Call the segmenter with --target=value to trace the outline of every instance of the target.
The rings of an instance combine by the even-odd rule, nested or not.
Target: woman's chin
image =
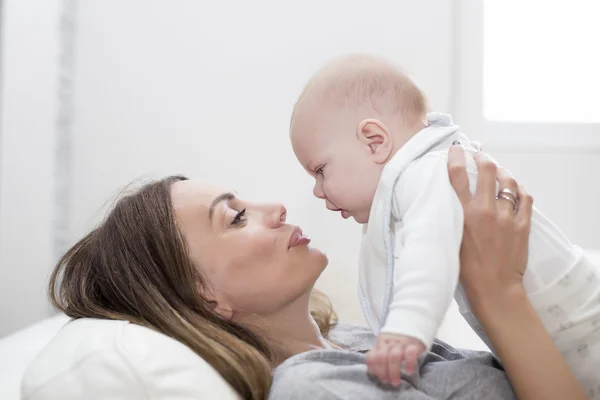
[[[320,260],[322,264],[321,270],[322,269],[324,271],[327,266],[329,261],[327,255],[324,253],[320,252],[319,254],[320,256]]]
[[[316,248],[312,248],[311,251],[311,255],[315,258],[314,263],[319,265],[321,270],[324,270],[327,266],[329,261],[327,255],[323,252],[320,250]]]
[[[304,267],[302,268],[307,268],[316,272],[320,275],[324,271],[327,266],[329,261],[327,255],[319,249],[315,248],[310,248],[308,253],[306,254],[307,258],[301,263]]]
[[[295,259],[290,266],[294,270],[301,275],[304,275],[306,279],[316,281],[327,267],[329,261],[327,255],[319,249],[309,246],[308,251],[295,254]]]

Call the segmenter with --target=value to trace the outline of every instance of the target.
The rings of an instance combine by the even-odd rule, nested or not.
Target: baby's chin
[[[341,217],[346,220],[351,218],[355,220],[357,223],[362,224],[366,224],[368,221],[370,212],[353,212],[341,209],[340,213]]]
[[[369,217],[369,213],[357,213],[356,215],[352,215],[352,217],[356,222],[360,224],[364,224],[368,223]]]

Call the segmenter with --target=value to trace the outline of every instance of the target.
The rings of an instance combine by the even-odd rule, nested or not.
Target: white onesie
[[[432,112],[428,117],[428,126],[408,141],[384,167],[370,211],[369,223],[364,225],[359,266],[359,293],[364,314],[374,333],[384,332],[401,334],[417,338],[429,349],[453,297],[457,300],[462,316],[492,350],[490,343],[470,309],[459,281],[459,252],[463,231],[463,211],[459,200],[449,181],[447,166],[447,151],[455,140],[460,140],[465,146],[471,191],[475,191],[477,169],[472,157],[474,151],[468,139],[452,121],[451,116]],[[591,398],[600,400],[600,266],[593,264],[581,249],[571,244],[558,228],[534,208],[530,236],[528,262],[523,281],[530,300],[548,332]]]

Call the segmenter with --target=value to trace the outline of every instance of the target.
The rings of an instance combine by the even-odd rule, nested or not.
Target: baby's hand
[[[376,376],[384,384],[390,383],[394,386],[399,386],[401,382],[401,368],[404,361],[405,365],[405,374],[412,375],[416,370],[418,357],[425,349],[425,345],[415,338],[401,335],[383,333],[378,336],[377,342],[375,347],[367,353],[367,364],[369,374]]]

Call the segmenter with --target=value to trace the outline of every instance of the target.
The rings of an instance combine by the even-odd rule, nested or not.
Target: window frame
[[[483,76],[484,52],[484,0],[455,0],[455,15],[454,34],[455,38],[454,89],[454,114],[456,121],[471,138],[480,141],[488,148],[518,152],[550,153],[555,152],[600,152],[600,123],[563,123],[541,122],[499,121],[487,120],[484,116]]]

